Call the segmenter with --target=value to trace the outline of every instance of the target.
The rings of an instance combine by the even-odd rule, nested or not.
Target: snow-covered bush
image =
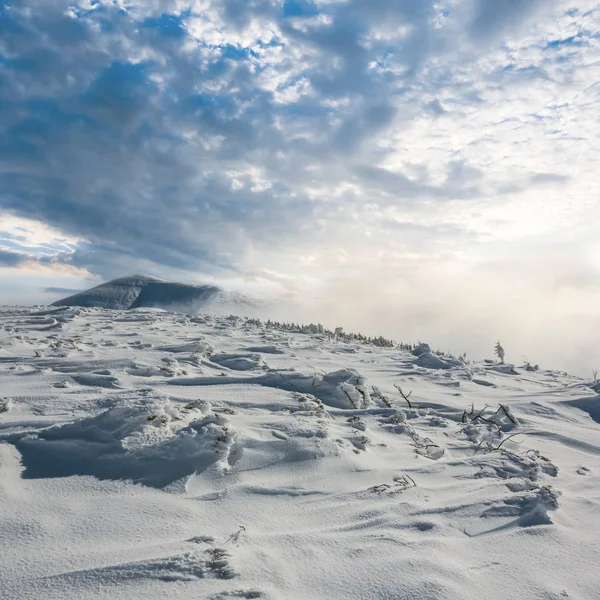
[[[418,343],[416,347],[412,350],[412,354],[415,356],[419,357],[422,355],[426,354],[431,353],[431,349],[428,343]]]
[[[502,364],[504,363],[505,353],[505,351],[500,342],[501,341],[498,341],[495,346],[494,352],[496,356],[498,356],[499,359]]]

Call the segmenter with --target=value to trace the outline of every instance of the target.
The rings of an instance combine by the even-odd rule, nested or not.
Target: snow
[[[40,308],[0,308],[0,597],[12,599],[157,599],[161,598],[368,599],[589,599],[598,597],[596,568],[600,558],[600,399],[596,383],[556,372],[488,362],[468,362],[432,353],[426,343],[415,353],[269,328],[255,321],[208,314],[188,315],[153,309],[119,310],[80,307]]]

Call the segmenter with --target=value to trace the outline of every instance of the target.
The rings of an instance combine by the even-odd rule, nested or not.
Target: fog
[[[404,258],[384,264],[366,256],[357,256],[351,267],[335,268],[325,261],[319,266],[299,270],[288,277],[260,276],[225,279],[198,275],[194,283],[214,284],[234,293],[233,300],[220,305],[187,307],[189,312],[222,312],[297,323],[321,323],[331,329],[341,325],[346,331],[387,337],[399,342],[426,342],[436,349],[457,355],[466,352],[469,359],[492,358],[495,343],[499,340],[505,348],[507,361],[519,366],[526,359],[542,368],[562,370],[590,379],[594,369],[600,368],[600,347],[597,336],[600,330],[598,268],[593,251],[585,256],[564,253],[532,257],[516,251],[516,256],[484,261],[445,259]],[[99,280],[48,270],[13,272],[2,278],[1,302],[7,304],[48,304],[78,289],[82,290],[98,284]]]
[[[500,340],[506,351],[506,360],[516,365],[524,363],[526,359],[542,368],[564,370],[585,378],[591,378],[593,369],[600,368],[600,348],[597,337],[600,326],[600,317],[597,310],[600,300],[600,291],[594,287],[578,287],[572,283],[561,282],[554,272],[538,276],[526,265],[514,264],[510,266],[493,263],[470,268],[451,263],[419,263],[398,273],[385,273],[383,268],[373,268],[370,273],[359,277],[339,277],[313,284],[304,290],[293,289],[276,297],[265,297],[265,306],[249,311],[260,318],[306,323],[319,322],[328,327],[342,326],[346,331],[360,332],[367,335],[379,335],[406,342],[424,341],[437,349],[455,354],[466,352],[471,359],[492,358],[495,343]]]

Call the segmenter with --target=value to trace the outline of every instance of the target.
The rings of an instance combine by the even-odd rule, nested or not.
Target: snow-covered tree
[[[501,344],[499,340],[495,346],[494,352],[498,357],[501,363],[503,364],[504,362],[505,353],[504,349]]]

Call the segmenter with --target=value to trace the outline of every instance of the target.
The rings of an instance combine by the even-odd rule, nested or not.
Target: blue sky
[[[289,306],[355,327],[387,329],[399,337],[428,337],[457,351],[483,349],[488,339],[504,336],[524,350],[544,354],[544,348],[577,338],[578,357],[594,352],[588,332],[597,325],[600,295],[599,184],[600,4],[583,0],[370,0],[160,0],[17,0],[0,5],[0,302],[48,302],[60,295],[54,288],[82,288],[105,279],[140,272],[182,281],[214,282],[287,299]]]

